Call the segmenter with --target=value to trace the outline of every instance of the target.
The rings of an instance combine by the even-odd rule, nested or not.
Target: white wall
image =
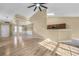
[[[31,19],[33,23],[33,27],[34,31],[40,35],[45,39],[49,39],[48,38],[52,40],[59,41],[63,40],[67,40],[71,39],[71,37],[70,33],[71,35],[70,30],[59,30],[47,29],[47,17],[46,10],[44,10],[41,12],[39,11],[31,17]]]
[[[79,17],[55,17],[51,16],[53,17],[48,17],[47,24],[62,23],[66,23],[67,27],[67,29],[70,29],[71,33],[72,40],[74,38],[78,38],[79,40]]]

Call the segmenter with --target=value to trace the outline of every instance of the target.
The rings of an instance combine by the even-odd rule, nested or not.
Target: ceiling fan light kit
[[[43,5],[47,4],[45,3],[33,3],[33,5],[26,7],[29,8],[34,7],[34,11],[36,11],[37,7],[41,12],[42,10],[42,8],[47,9],[47,7]]]

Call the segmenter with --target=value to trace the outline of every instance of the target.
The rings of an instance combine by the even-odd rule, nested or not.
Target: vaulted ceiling
[[[48,13],[54,13],[56,17],[57,16],[79,16],[79,3],[50,3],[52,4],[48,4]]]
[[[10,3],[0,3],[0,19],[12,19],[16,13],[17,14],[18,14],[28,17],[32,16],[35,12],[32,10],[35,8],[28,8],[26,7],[32,4],[28,3],[12,3],[14,4]],[[79,3],[49,3],[46,5],[48,8],[47,13],[54,13],[55,15],[53,16],[79,16]]]

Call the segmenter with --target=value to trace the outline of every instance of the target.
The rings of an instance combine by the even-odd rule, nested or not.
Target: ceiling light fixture
[[[36,4],[37,7],[41,6],[39,5],[41,4]]]

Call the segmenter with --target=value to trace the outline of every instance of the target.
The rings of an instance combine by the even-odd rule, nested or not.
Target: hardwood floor
[[[26,36],[22,37],[24,36],[18,38],[17,37],[13,37],[3,38],[0,39],[0,56],[52,56],[52,54],[53,56],[52,51],[49,50],[44,47],[39,45],[38,43],[44,40],[38,37],[29,37],[29,38]]]
[[[78,50],[79,52],[79,47],[77,47],[70,45],[65,44],[60,42],[56,42],[49,39],[45,39],[45,40],[41,37],[38,35],[30,36],[24,35],[26,36],[22,35],[24,36],[17,36],[4,38],[0,38],[0,56],[78,56],[79,54]]]

